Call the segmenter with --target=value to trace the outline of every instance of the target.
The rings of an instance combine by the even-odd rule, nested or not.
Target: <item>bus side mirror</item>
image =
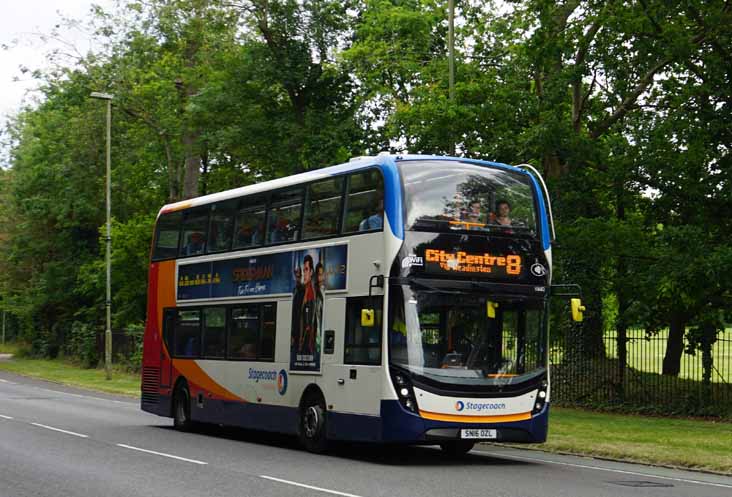
[[[490,301],[486,301],[486,311],[487,317],[491,319],[495,319],[496,317],[496,310],[499,306],[499,304],[495,302]]]
[[[573,321],[578,322],[583,322],[583,312],[587,309],[582,304],[581,299],[577,298],[571,298],[571,307],[572,317]]]
[[[361,327],[373,327],[375,322],[375,313],[374,309],[361,309]]]

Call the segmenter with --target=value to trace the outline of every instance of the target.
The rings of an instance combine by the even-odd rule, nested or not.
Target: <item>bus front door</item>
[[[336,425],[328,428],[339,438],[352,438],[353,424],[348,424],[351,415],[356,415],[373,417],[376,423],[380,410],[380,403],[382,388],[382,365],[356,363],[352,349],[348,354],[346,350],[347,298],[329,298],[324,306],[325,314],[325,335],[332,334],[334,338],[332,352],[324,354],[323,383],[323,388],[330,411],[335,414]],[[368,435],[360,438],[366,441],[372,438]]]

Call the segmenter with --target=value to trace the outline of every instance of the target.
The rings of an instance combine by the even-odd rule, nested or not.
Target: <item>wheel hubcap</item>
[[[316,435],[319,422],[319,415],[318,411],[315,406],[309,406],[305,412],[304,419],[304,430],[305,434],[308,438],[312,438]]]

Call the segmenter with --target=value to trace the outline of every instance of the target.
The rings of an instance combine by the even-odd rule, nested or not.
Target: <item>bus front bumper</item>
[[[526,443],[541,443],[546,441],[548,428],[548,421],[549,403],[545,403],[541,411],[528,419],[520,421],[489,423],[452,422],[427,419],[407,410],[396,400],[382,400],[381,405],[382,437],[383,442],[408,443],[438,443],[450,440],[461,440],[461,429],[496,429],[495,438],[480,441]]]

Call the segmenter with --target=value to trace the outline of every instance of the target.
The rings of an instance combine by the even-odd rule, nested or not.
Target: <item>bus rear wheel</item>
[[[187,387],[185,384],[181,384],[176,390],[173,399],[173,409],[174,427],[180,431],[191,431],[193,428],[193,424],[190,413],[191,407],[190,395]]]
[[[457,441],[444,442],[440,444],[441,449],[448,455],[453,456],[461,456],[466,454],[474,448],[475,442],[469,441],[465,441],[461,440]]]
[[[326,409],[324,399],[319,395],[312,395],[303,400],[300,410],[299,431],[298,429],[299,440],[306,450],[313,453],[322,453],[326,451],[328,445],[326,435]]]

